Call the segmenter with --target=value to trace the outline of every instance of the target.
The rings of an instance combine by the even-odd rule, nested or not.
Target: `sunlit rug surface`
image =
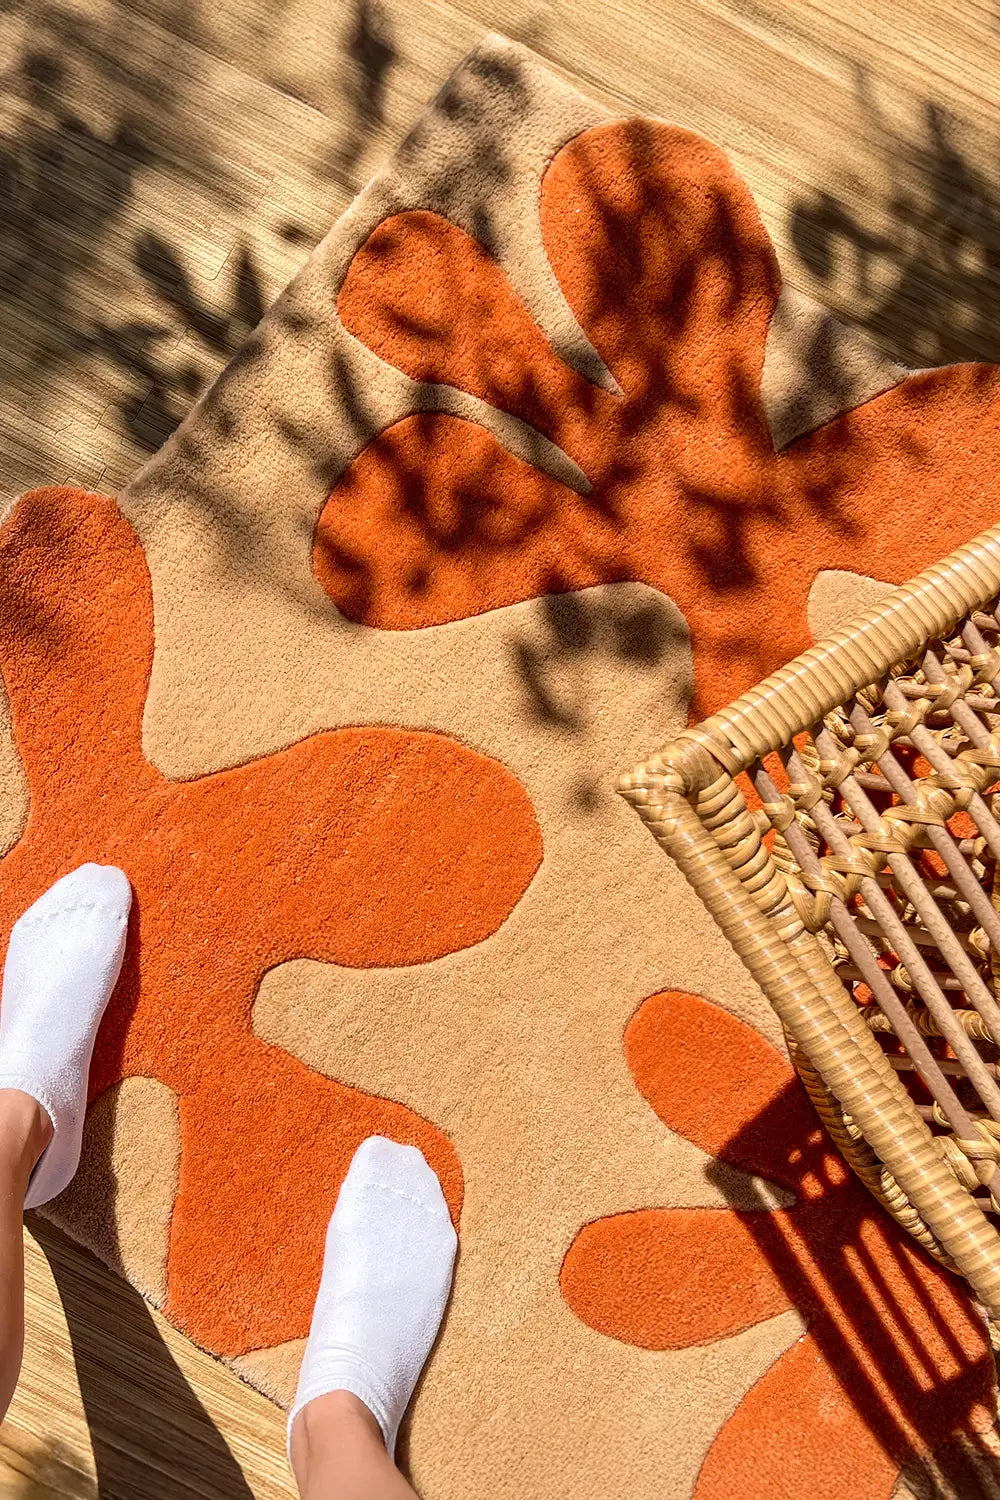
[[[462,1237],[454,1297],[403,1447],[424,1500],[470,1500],[488,1494],[635,1500],[869,1500],[927,1489],[926,1471],[991,1422],[993,1371],[981,1322],[960,1288],[900,1236],[827,1150],[786,1061],[771,1013],[686,887],[612,789],[618,771],[797,652],[835,621],[996,520],[997,371],[963,366],[908,376],[781,289],[777,261],[748,191],[718,148],[668,123],[613,119],[512,45],[491,39],[469,58],[176,434],[118,501],[72,490],[35,491],[19,501],[0,534],[0,654],[12,725],[0,737],[4,829],[0,929],[57,876],[85,858],[121,863],[136,889],[128,962],[99,1041],[85,1167],[52,1213],[123,1272],[193,1339],[282,1401],[291,1395],[319,1269],[324,1226],[352,1151],[373,1130],[419,1145],[440,1175]]]

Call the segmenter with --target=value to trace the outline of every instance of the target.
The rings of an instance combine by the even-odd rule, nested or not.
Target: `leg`
[[[16,1388],[23,1352],[24,1326],[24,1257],[22,1233],[23,1204],[30,1176],[52,1136],[52,1123],[46,1111],[31,1096],[14,1089],[0,1089],[0,1421],[4,1417]]]
[[[309,1338],[290,1419],[290,1460],[304,1500],[414,1500],[414,1492],[392,1461],[399,1425],[438,1331],[449,1294],[457,1240],[438,1180],[418,1150],[372,1136],[355,1153],[327,1231],[323,1270]]]
[[[16,1387],[23,1351],[24,1324],[23,1209],[40,1205],[60,1192],[74,1175],[79,1159],[90,1062],[98,1026],[121,967],[131,894],[127,878],[116,868],[85,865],[52,886],[15,924],[7,952],[0,1005],[0,1418],[5,1414]]]

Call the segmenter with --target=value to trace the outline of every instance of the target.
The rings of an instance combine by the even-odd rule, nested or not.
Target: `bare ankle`
[[[13,1170],[21,1172],[27,1179],[52,1139],[53,1129],[51,1118],[43,1106],[30,1095],[18,1089],[0,1087],[0,1159]]]
[[[301,1480],[319,1455],[334,1459],[338,1452],[365,1450],[390,1462],[386,1451],[384,1438],[378,1422],[368,1407],[353,1392],[334,1390],[318,1397],[308,1403],[297,1416],[292,1426],[290,1438],[290,1455],[294,1474]]]
[[[320,1436],[325,1443],[342,1436],[355,1441],[367,1436],[384,1448],[384,1438],[377,1420],[362,1400],[351,1391],[333,1390],[310,1401],[299,1414],[293,1426],[292,1439],[299,1430],[308,1443]]]

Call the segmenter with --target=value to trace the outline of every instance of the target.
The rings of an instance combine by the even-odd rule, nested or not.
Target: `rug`
[[[993,1371],[982,1321],[960,1287],[905,1240],[828,1149],[789,1067],[771,1011],[682,880],[613,790],[617,773],[793,655],[836,622],[998,518],[993,484],[1000,376],[970,365],[908,375],[787,289],[749,192],[718,148],[672,124],[611,118],[509,42],[491,37],[472,53],[172,438],[117,500],[68,489],[24,495],[1,530],[0,656],[11,712],[0,738],[1,930],[52,880],[85,858],[121,863],[136,889],[127,963],[98,1041],[84,1167],[50,1213],[117,1268],[190,1337],[282,1403],[290,1400],[318,1276],[324,1227],[353,1149],[373,1130],[420,1146],[440,1176],[462,1239],[454,1295],[400,1449],[425,1500],[508,1493],[582,1500],[708,1500],[929,1494],[933,1476],[979,1460],[993,1413]]]

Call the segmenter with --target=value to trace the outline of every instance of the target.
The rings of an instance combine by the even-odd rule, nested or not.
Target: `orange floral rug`
[[[886,1500],[990,1472],[995,1382],[984,1325],[961,1287],[901,1236],[827,1147],[786,1061],[771,1012],[690,892],[612,790],[617,772],[787,659],[838,620],[998,518],[992,485],[1000,376],[984,366],[905,374],[787,291],[752,197],[718,148],[671,124],[613,119],[511,44],[492,38],[470,56],[175,435],[117,500],[61,489],[23,496],[1,530],[0,659],[11,713],[0,734],[5,843],[0,929],[56,877],[85,858],[122,864],[136,889],[128,961],[98,1043],[84,1168],[52,1211],[200,1343],[280,1401],[291,1395],[319,1270],[324,1226],[353,1148],[373,1130],[419,1145],[440,1175],[462,1238],[455,1293],[403,1446],[424,1500],[497,1494],[629,1500]]]

